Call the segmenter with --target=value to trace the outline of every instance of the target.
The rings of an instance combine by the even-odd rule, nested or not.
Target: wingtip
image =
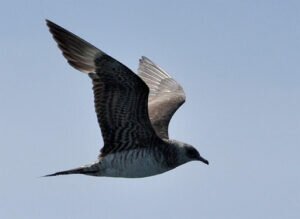
[[[62,27],[50,20],[46,19],[45,20],[46,24],[50,30],[50,31],[55,28],[58,29],[64,29]]]
[[[145,56],[141,56],[141,58],[139,60],[140,64],[149,64],[150,65],[157,66],[152,60]]]
[[[54,24],[53,22],[48,19],[45,19],[46,24],[48,27]]]
[[[140,64],[141,63],[144,61],[145,57],[146,56],[141,56],[139,60]]]
[[[150,59],[145,56],[141,56],[140,61],[140,62],[151,61]]]
[[[60,27],[60,26],[53,22],[47,19],[45,19],[46,24],[49,29],[49,31],[53,34],[55,33],[53,32],[55,29],[59,29]]]

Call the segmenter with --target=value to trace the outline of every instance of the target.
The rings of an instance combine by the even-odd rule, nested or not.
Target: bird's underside
[[[95,109],[102,134],[104,145],[98,159],[95,163],[81,167],[48,175],[49,176],[68,174],[83,174],[97,176],[128,177],[142,177],[154,175],[170,170],[186,162],[193,160],[200,160],[208,164],[208,161],[201,157],[197,151],[189,145],[169,139],[168,128],[169,123],[173,115],[176,111],[185,101],[185,95],[181,86],[162,69],[146,57],[141,57],[137,75],[124,65],[102,51],[70,32],[52,22],[47,20],[48,27],[64,56],[70,65],[82,72],[88,74],[92,81],[93,85],[94,99]]]

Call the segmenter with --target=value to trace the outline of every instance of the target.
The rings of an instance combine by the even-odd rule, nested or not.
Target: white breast
[[[110,154],[102,158],[99,161],[100,176],[121,177],[132,178],[145,177],[154,175],[162,173],[169,170],[163,163],[164,159],[160,152],[147,149],[136,149],[134,150],[125,151],[120,153]]]

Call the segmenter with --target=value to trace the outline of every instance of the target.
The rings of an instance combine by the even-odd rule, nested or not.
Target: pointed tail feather
[[[52,174],[49,174],[42,177],[47,177],[60,175],[77,174],[95,175],[97,175],[98,170],[96,169],[92,169],[88,167],[78,167],[80,168],[76,168],[68,170],[56,172]]]

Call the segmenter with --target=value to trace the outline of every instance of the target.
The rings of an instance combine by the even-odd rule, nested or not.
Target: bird
[[[52,176],[72,174],[82,174],[90,176],[132,178],[140,178],[152,176],[166,172],[190,161],[200,161],[208,165],[209,161],[202,157],[196,148],[189,144],[174,140],[169,138],[168,128],[170,120],[178,108],[184,103],[186,98],[182,87],[164,70],[149,59],[143,56],[139,59],[138,75],[126,66],[109,55],[76,35],[51,21],[46,19],[46,23],[52,36],[69,64],[76,69],[86,74],[91,78],[93,86],[94,102],[97,119],[101,130],[104,146],[100,149],[100,154],[95,162],[72,169],[57,172],[44,176]]]

